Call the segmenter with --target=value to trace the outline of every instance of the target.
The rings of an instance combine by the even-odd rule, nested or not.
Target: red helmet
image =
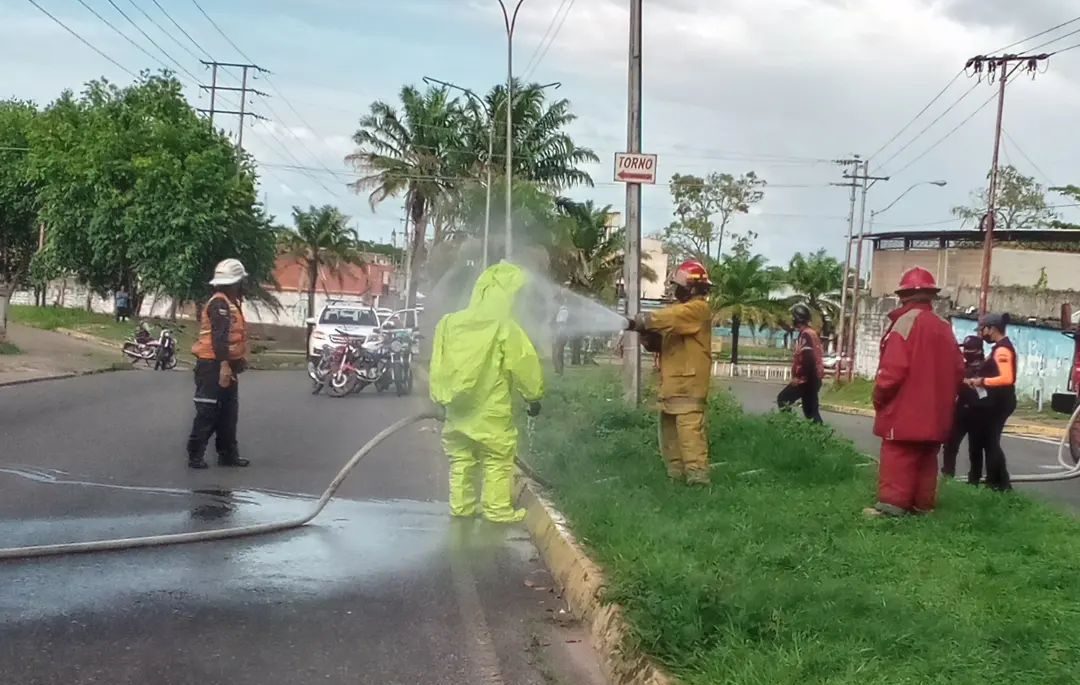
[[[924,268],[916,266],[906,271],[902,276],[898,287],[896,291],[897,294],[924,291],[936,293],[940,291],[932,273]]]
[[[670,280],[675,284],[684,287],[696,284],[700,284],[711,286],[712,284],[709,278],[708,271],[702,263],[696,260],[689,260],[682,263],[675,271]]]

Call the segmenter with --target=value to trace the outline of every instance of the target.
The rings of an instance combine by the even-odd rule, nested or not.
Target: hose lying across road
[[[406,427],[423,420],[440,418],[433,412],[427,411],[404,418],[381,431],[359,449],[341,469],[309,512],[301,516],[282,521],[212,530],[106,540],[9,548],[0,548],[0,561],[93,552],[112,551],[201,542],[260,535],[288,530],[304,526],[320,514],[356,465],[387,438]]]
[[[1061,439],[1058,445],[1057,460],[1063,471],[1040,474],[1028,474],[1012,475],[1009,479],[1013,482],[1047,482],[1069,480],[1080,476],[1080,461],[1074,462],[1071,455],[1066,459],[1066,453],[1070,448],[1071,440],[1077,420],[1080,415],[1080,401],[1066,425]]]

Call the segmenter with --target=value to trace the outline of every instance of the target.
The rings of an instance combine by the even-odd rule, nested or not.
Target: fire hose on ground
[[[1073,461],[1072,456],[1066,457],[1066,452],[1076,448],[1071,443],[1072,439],[1080,440],[1080,431],[1074,431],[1080,411],[1080,400],[1077,405],[1065,427],[1063,434],[1058,444],[1057,461],[1063,471],[1041,474],[1026,474],[1014,475],[1010,478],[1012,482],[1048,482],[1069,480],[1080,477],[1080,461]]]
[[[405,427],[424,420],[441,418],[433,411],[426,411],[402,419],[382,430],[360,448],[349,460],[334,478],[310,511],[306,514],[282,521],[247,525],[220,529],[117,539],[8,548],[0,548],[0,561],[86,553],[124,550],[220,540],[269,534],[302,527],[317,517],[324,509],[356,465],[385,440]]]

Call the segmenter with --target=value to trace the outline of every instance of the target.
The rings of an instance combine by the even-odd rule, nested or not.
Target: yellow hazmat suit
[[[660,373],[660,447],[670,477],[698,484],[707,484],[710,480],[708,444],[705,428],[705,411],[711,380],[711,310],[705,298],[696,297],[686,302],[672,305],[658,311],[641,313],[637,321],[637,330],[659,332],[662,337],[659,359]]]
[[[443,445],[450,461],[450,508],[452,516],[467,517],[478,515],[477,482],[481,466],[483,470],[482,513],[486,519],[496,522],[514,522],[524,519],[524,511],[514,509],[512,503],[512,478],[518,438],[513,416],[513,397],[516,392],[527,402],[539,401],[544,391],[541,361],[526,333],[512,318],[512,309],[517,294],[525,284],[526,276],[522,269],[510,263],[500,263],[486,269],[475,284],[470,303],[466,309],[444,316],[436,327],[430,371],[430,390],[432,399],[447,411],[443,432]]]

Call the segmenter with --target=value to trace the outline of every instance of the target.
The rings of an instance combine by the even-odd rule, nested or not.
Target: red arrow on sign
[[[637,181],[647,181],[653,178],[653,175],[649,173],[642,173],[620,170],[615,177],[620,180]]]

